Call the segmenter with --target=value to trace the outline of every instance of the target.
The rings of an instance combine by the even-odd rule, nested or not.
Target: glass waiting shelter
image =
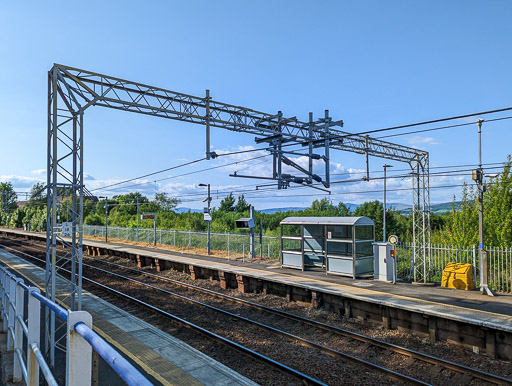
[[[300,269],[322,269],[328,274],[335,274],[353,277],[373,275],[374,259],[373,249],[374,235],[374,222],[367,217],[288,217],[281,221],[281,267]]]

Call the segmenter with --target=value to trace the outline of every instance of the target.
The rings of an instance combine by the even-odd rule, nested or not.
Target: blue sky
[[[511,1],[399,1],[259,1],[251,2],[229,1],[132,1],[44,2],[0,2],[0,181],[11,181],[18,192],[27,191],[36,181],[45,180],[47,72],[55,62],[203,97],[207,88],[214,99],[271,113],[279,111],[306,121],[311,110],[317,118],[328,108],[335,119],[343,119],[346,131],[356,132],[511,106],[512,72],[512,28],[510,24]],[[202,157],[204,153],[204,128],[197,125],[98,108],[88,110],[85,117],[85,167],[87,187],[93,189]],[[243,174],[269,175],[270,157],[247,162],[255,152],[200,163],[143,180],[135,187],[101,192],[110,195],[137,190],[150,196],[158,190],[183,199],[182,206],[199,208],[203,205],[196,193],[203,192],[197,183],[211,183],[214,193],[245,190],[257,209],[288,206],[306,206],[323,193],[307,188],[261,194],[253,191],[257,181],[231,178],[227,175],[236,170]],[[428,151],[432,168],[477,163],[477,125],[459,128],[390,138],[386,140]],[[511,120],[483,123],[483,157],[485,163],[503,162],[512,150]],[[338,185],[332,190],[332,200],[356,203],[381,198],[382,180]],[[332,153],[332,180],[354,179],[363,176],[355,173],[365,169],[364,156],[344,152]],[[220,152],[256,148],[253,136],[214,129],[212,133],[212,147]],[[410,179],[392,178],[388,180],[388,202],[411,204],[411,191],[393,191],[411,186]],[[470,180],[468,172],[431,179],[431,186],[454,185]],[[384,162],[394,165],[387,175],[402,174],[407,165],[371,158],[370,169],[380,176]],[[450,201],[460,188],[431,189],[431,203]],[[236,161],[245,161],[240,164],[180,177],[175,176]],[[512,115],[507,112],[481,118],[490,119]],[[472,118],[451,123],[473,122]],[[155,184],[154,179],[168,178]]]

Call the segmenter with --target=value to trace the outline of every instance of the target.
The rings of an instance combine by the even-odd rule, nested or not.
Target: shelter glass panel
[[[301,225],[297,225],[293,224],[293,225],[288,224],[284,224],[283,227],[283,236],[291,236],[300,237],[301,235]]]
[[[328,255],[347,256],[352,256],[352,243],[329,242],[328,242],[327,251]]]
[[[322,238],[305,238],[304,241],[304,249],[307,250],[319,251],[322,252],[324,248],[324,239]]]
[[[352,239],[352,226],[350,225],[337,225],[333,226],[328,226],[327,229],[327,238],[330,239]]]
[[[363,226],[356,226],[355,228],[356,240],[373,240],[373,226],[369,225],[365,225]]]
[[[373,256],[373,242],[359,242],[357,243],[356,244],[356,255],[357,257],[368,256]]]
[[[283,239],[283,250],[290,251],[296,251],[301,252],[301,240],[297,240]]]
[[[319,237],[323,237],[324,233],[324,226],[322,225],[304,225],[304,235],[307,236]]]

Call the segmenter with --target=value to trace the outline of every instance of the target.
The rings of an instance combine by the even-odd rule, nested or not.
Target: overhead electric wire
[[[498,109],[468,114],[438,119],[427,121],[420,122],[409,124],[396,126],[385,128],[365,131],[357,133],[348,134],[340,137],[344,137],[364,135],[380,132],[395,130],[404,128],[443,122],[453,120],[471,117],[490,114],[512,110],[512,107],[508,107],[506,108]]]
[[[247,189],[251,187],[258,186],[258,184],[250,184],[248,185],[240,185],[238,189],[234,187],[214,192],[217,195],[227,194],[231,193],[240,194],[255,192],[255,189]],[[429,174],[432,177],[467,176],[470,174],[461,174],[461,172],[470,171],[472,169],[455,169],[453,170],[441,171]],[[476,165],[470,164],[464,164],[460,165],[454,165],[434,167],[430,169],[438,168],[440,169],[451,168],[470,167]],[[362,182],[365,180],[359,179],[353,179],[349,180],[344,180],[332,181],[331,184],[337,184],[353,182],[354,183]],[[411,177],[411,173],[406,174],[392,175],[388,175],[386,179],[407,178]],[[503,163],[489,163],[483,165],[496,165],[501,164],[502,166],[493,167],[491,166],[482,168],[486,170],[497,169],[503,169]],[[204,196],[204,192],[197,192],[195,193],[182,194],[178,197]],[[309,185],[293,185],[288,188],[289,189],[305,188],[310,186]],[[277,189],[274,188],[270,189],[259,189],[260,192],[273,190],[274,191]],[[376,180],[383,179],[383,177],[371,177],[370,180]],[[359,174],[366,174],[363,172],[359,172],[355,173],[347,173],[344,175]],[[403,169],[399,170],[395,170],[396,172],[403,171],[410,171],[410,169]],[[381,173],[381,171],[371,172],[374,173]],[[312,184],[316,186],[322,184]]]
[[[129,182],[139,179],[144,178],[164,172],[182,167],[197,163],[198,162],[205,160],[207,158],[200,158],[202,159],[197,159],[193,161],[188,162],[178,165],[164,169],[141,176],[133,178],[112,184],[105,186],[99,188],[91,189],[91,191],[103,190],[110,187],[115,186]]]
[[[231,163],[216,166],[202,169],[178,175],[163,178],[151,181],[142,182],[134,184],[113,189],[109,190],[115,190],[126,189],[126,188],[144,185],[151,184],[162,181],[166,180],[185,176],[202,172],[221,168],[229,166],[262,158],[270,156],[272,154],[267,154],[259,156],[250,158],[247,159],[235,161]],[[257,148],[259,149],[254,149],[237,152],[225,153],[221,156],[229,156],[238,154],[243,153],[251,152],[260,151],[266,150],[266,148]],[[107,186],[93,189],[93,191],[98,190],[104,190],[108,187],[117,185],[130,181],[126,181]],[[138,179],[138,178],[129,180],[132,181]],[[290,144],[293,145],[298,145],[296,144]],[[156,174],[156,172],[152,174]],[[157,172],[160,173],[161,171]]]
[[[477,123],[475,120],[474,122],[470,122],[459,124],[439,127],[419,130],[406,132],[377,137],[374,138],[376,139],[380,139],[401,136],[415,134],[419,133],[435,131],[458,127],[465,126],[473,125]],[[486,120],[483,122],[492,122],[510,119],[512,119],[512,116],[508,116],[510,117],[506,117]]]
[[[357,194],[378,193],[382,193],[381,189],[377,190],[370,190],[350,192],[341,192],[331,193],[330,195],[326,193],[322,194],[305,194],[283,195],[276,195],[274,190],[270,191],[261,191],[264,192],[273,193],[275,194],[263,195],[248,194],[244,198],[257,199],[263,199],[271,197],[278,199],[290,198],[299,197],[323,197],[344,195]],[[452,185],[431,186],[430,188],[433,189],[460,187],[464,186],[464,184],[456,184]],[[396,188],[394,189],[387,189],[387,192],[410,191],[414,188]],[[196,200],[185,200],[181,201],[182,203],[189,202],[198,202],[202,200],[198,199]]]
[[[489,114],[512,110],[512,106],[507,108],[498,109],[463,115],[415,123],[373,130],[370,130],[358,133],[349,133],[345,135],[335,137],[345,137],[362,135],[386,131],[395,130],[403,128],[435,123],[481,115]],[[91,190],[91,191],[104,190],[108,188],[151,176],[181,167],[186,166],[205,160],[207,158],[202,158],[190,162],[164,169],[141,176],[133,178]],[[378,137],[383,138],[407,135],[444,129],[470,125],[476,122],[472,122],[435,128],[431,128],[422,130],[417,130],[404,133],[399,133],[387,136]],[[264,148],[250,149],[226,153],[217,154],[217,157],[233,155],[259,151],[269,150],[269,146]],[[487,120],[485,122],[490,122],[508,119],[512,119],[512,117],[504,117]],[[296,144],[285,144],[280,147],[298,145]],[[143,184],[151,183],[149,181]]]
[[[353,192],[337,192],[329,194],[289,195],[280,195],[276,194],[277,188],[269,188],[267,189],[261,189],[257,191],[253,190],[249,191],[236,191],[237,194],[243,193],[249,198],[253,198],[258,196],[265,197],[272,197],[268,195],[264,195],[264,193],[274,193],[274,198],[282,198],[306,196],[330,196],[342,194],[349,194]],[[455,173],[452,171],[446,171],[444,172],[439,172],[432,175],[433,178],[437,177],[456,176],[467,176],[467,174],[461,174]],[[332,184],[355,183],[364,182],[360,179],[355,179],[351,180],[332,181]],[[411,177],[409,173],[404,175],[397,175],[387,176],[387,179],[394,179]],[[287,190],[304,188],[309,186],[300,185],[289,187]],[[443,187],[457,187],[464,186],[464,184],[460,184],[456,185],[443,185]],[[182,202],[196,202],[201,200],[191,199],[189,200],[179,200]],[[390,188],[386,190],[390,192],[403,190],[403,188],[394,189]],[[381,189],[373,191],[366,191],[360,192],[376,193],[374,192],[382,193]],[[375,177],[371,180],[379,180],[384,179],[383,177]],[[431,188],[440,188],[435,186],[431,186]],[[412,188],[406,188],[405,190],[412,190]],[[496,167],[487,169],[498,169]],[[494,184],[491,182],[487,182],[487,184]],[[445,174],[449,172],[454,174]],[[188,196],[195,195],[196,194],[192,194]],[[183,195],[179,197],[184,197]],[[459,172],[461,171],[454,171]]]
[[[103,190],[107,188],[119,185],[140,179],[148,177],[153,175],[160,174],[164,172],[190,165],[206,160],[204,156],[203,158],[198,159],[178,165],[174,166],[136,177],[108,185],[93,189],[91,191]],[[216,157],[236,155],[239,154],[251,152],[262,151],[269,149],[267,148],[259,148],[257,149],[251,149],[239,151],[217,154]],[[166,180],[165,179],[161,179],[144,183],[144,184],[148,183],[152,183],[156,181]],[[209,168],[204,170],[210,170]],[[251,159],[256,159],[255,157]]]
[[[242,160],[240,160],[230,163],[202,169],[185,173],[178,175],[163,178],[155,180],[132,184],[133,185],[124,186],[119,188],[111,189],[109,190],[114,190],[125,189],[131,187],[141,186],[142,185],[153,184],[157,182],[185,176],[202,172],[221,168],[241,163],[250,161],[261,158],[271,156],[268,154],[264,155]],[[105,190],[105,187],[103,187],[102,190]],[[93,190],[97,190],[100,188],[95,189]]]
[[[348,134],[344,137],[360,135],[393,130],[410,127],[435,123],[464,118],[495,113],[512,110],[512,107],[492,110],[456,116],[404,125],[396,126],[380,129],[364,131],[364,132]],[[100,187],[90,190],[93,191],[104,190],[111,187],[121,185],[139,179],[144,178],[182,167],[197,163],[207,158],[202,158],[193,161],[160,170],[137,177]],[[220,168],[243,162],[265,157],[269,155],[257,157],[245,160],[241,160],[234,163],[228,164],[191,172],[147,182],[139,183],[114,189],[111,190],[125,189],[130,187],[144,185],[170,179]],[[414,134],[464,126],[475,124],[477,122],[470,122],[461,124],[418,130],[378,137],[377,139]],[[264,148],[250,149],[226,153],[217,154],[217,157],[233,155],[252,152],[269,150],[269,146]],[[485,120],[485,122],[492,122],[509,119],[512,119],[512,115],[508,117],[504,117]],[[285,144],[280,147],[298,145],[296,144]],[[363,172],[352,172],[352,174],[365,173]],[[342,174],[331,174],[334,175],[344,175]]]

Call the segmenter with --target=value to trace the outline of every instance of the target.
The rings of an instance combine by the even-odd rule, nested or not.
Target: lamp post
[[[137,226],[136,237],[136,241],[139,242],[139,199],[138,192],[136,197],[137,213],[137,217],[136,215],[137,221]]]
[[[198,185],[201,187],[207,187],[208,192],[208,196],[206,200],[204,201],[207,201],[207,212],[210,216],[210,204],[212,199],[210,195],[210,184],[202,184],[202,183]],[[210,228],[211,218],[208,222],[207,220],[208,225],[207,242],[207,255],[210,255],[210,250],[211,252],[210,245]]]
[[[384,190],[383,201],[384,205],[383,212],[383,240],[385,243],[386,239],[386,171],[388,167],[394,167],[391,165],[384,164],[383,166],[384,174]]]
[[[485,120],[479,119],[477,120],[478,132],[479,158],[479,165],[478,169],[472,170],[472,178],[476,183],[478,188],[479,218],[479,251],[480,273],[480,290],[484,295],[495,296],[494,292],[488,287],[488,276],[487,253],[484,249],[483,216],[484,218],[483,198],[485,187],[483,179],[484,175],[482,165],[481,129],[483,121]]]
[[[105,242],[108,243],[108,198],[105,196],[101,196],[98,198],[104,198],[106,202],[104,207],[105,209]]]

